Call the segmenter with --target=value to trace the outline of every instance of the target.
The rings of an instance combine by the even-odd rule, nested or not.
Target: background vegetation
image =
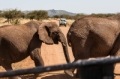
[[[73,16],[68,14],[57,15],[51,16],[53,17],[48,16],[48,12],[43,10],[37,10],[31,11],[27,13],[25,13],[19,10],[15,9],[9,10],[11,9],[7,10],[0,10],[0,17],[5,18],[6,18],[6,21],[4,21],[12,24],[20,24],[20,19],[23,18],[21,19],[26,19],[35,20],[33,19],[37,20],[41,20],[40,21],[44,19],[52,18],[56,19],[63,18],[70,19],[74,19],[74,20],[85,16],[89,16],[100,17],[104,18],[109,17],[115,15],[120,15],[120,13],[114,14],[109,14],[111,13],[105,14],[101,14],[103,13],[97,14],[93,14],[95,13],[88,15],[84,14],[80,13],[82,14],[77,14]]]

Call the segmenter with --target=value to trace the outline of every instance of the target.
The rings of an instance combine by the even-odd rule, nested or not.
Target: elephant
[[[115,55],[119,56],[120,48],[120,19],[118,17],[114,17],[102,18],[98,17],[86,16],[87,17],[83,17],[78,19],[73,22],[67,33],[67,38],[68,44],[71,48],[73,53],[74,58],[75,58],[73,62],[78,60],[80,59],[84,59],[100,57],[111,56],[117,56]],[[78,76],[79,71],[77,71],[76,75],[75,75],[73,71],[75,70],[73,69],[71,69],[65,72],[70,76]],[[78,67],[77,70],[79,70]]]
[[[68,52],[67,44],[66,39],[64,35],[58,25],[54,22],[44,22],[34,21],[30,21],[24,24],[18,25],[4,25],[4,26],[0,28],[0,65],[6,70],[12,70],[12,68],[11,64],[17,62],[18,62],[24,59],[29,56],[31,57],[31,58],[34,62],[36,67],[39,66],[44,66],[44,62],[41,56],[41,47],[42,43],[49,44],[47,45],[58,44],[60,41],[63,48],[64,53],[67,63],[70,63],[70,60]],[[16,76],[12,76],[14,77],[10,77],[10,79],[20,79],[20,77]]]

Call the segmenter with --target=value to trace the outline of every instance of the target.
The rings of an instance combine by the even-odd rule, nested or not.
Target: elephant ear
[[[50,29],[47,27],[48,23],[42,23],[39,27],[38,33],[39,35],[39,39],[45,43],[48,44],[53,44],[54,43],[51,37],[50,36]]]

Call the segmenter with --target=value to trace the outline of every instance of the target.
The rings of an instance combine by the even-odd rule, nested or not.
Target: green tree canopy
[[[24,13],[23,14],[20,10],[14,9],[12,10],[7,10],[3,11],[3,18],[4,16],[7,20],[7,21],[11,23],[15,20],[19,21],[17,20],[22,17]]]
[[[33,11],[32,11],[27,14],[27,18],[32,19],[30,20],[37,19],[35,20],[40,20],[48,18],[48,13],[46,11],[42,10],[35,10]]]

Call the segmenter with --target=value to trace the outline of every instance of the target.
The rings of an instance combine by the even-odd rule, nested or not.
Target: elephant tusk
[[[65,46],[67,45],[63,42],[61,43]]]

